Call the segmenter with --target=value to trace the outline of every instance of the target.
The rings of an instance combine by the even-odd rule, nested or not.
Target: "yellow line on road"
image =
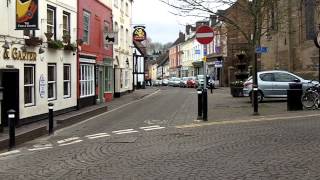
[[[305,115],[280,117],[265,117],[250,119],[228,120],[222,121],[216,122],[218,121],[212,122],[205,122],[195,123],[183,125],[176,126],[174,127],[182,129],[185,128],[191,128],[207,126],[218,125],[238,124],[245,123],[261,122],[266,121],[268,121],[285,120],[302,118],[315,117],[320,116],[320,114],[314,114],[310,115]]]

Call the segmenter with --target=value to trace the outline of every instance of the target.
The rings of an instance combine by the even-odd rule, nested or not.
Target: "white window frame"
[[[84,42],[88,44],[89,44],[90,40],[90,23],[91,23],[90,21],[91,13],[87,11],[84,10],[83,13],[83,42]],[[88,29],[85,29],[85,24],[84,26],[85,21],[84,20],[86,16],[88,19]],[[84,39],[84,35],[87,30],[88,36],[87,34],[87,39]]]
[[[48,101],[56,100],[57,98],[57,65],[55,64],[48,64],[48,74],[47,79],[48,77],[47,81],[48,97]],[[49,81],[49,67],[54,67],[54,76],[53,81]],[[50,88],[49,84],[53,84],[53,97],[49,97],[49,86]]]
[[[64,17],[68,18],[67,19],[67,23],[66,21],[67,25],[67,29],[64,28],[64,24],[63,25],[63,35],[68,35],[64,33],[67,32],[69,36],[70,34],[71,36],[70,27],[70,14],[64,11],[63,14],[63,21],[62,22],[64,23]]]
[[[34,106],[35,104],[35,66],[33,65],[26,65],[24,66],[24,70],[25,72],[25,68],[31,68],[32,70],[32,83],[30,84],[24,84],[24,88],[27,87],[31,87],[32,89],[31,94],[32,92],[31,96],[32,102],[30,103],[25,103],[24,101],[24,105],[27,107],[28,106]],[[24,91],[24,98],[26,94],[25,91],[24,89]],[[24,75],[25,77],[25,74]],[[25,102],[25,99],[24,100]]]
[[[66,98],[70,98],[71,96],[71,65],[69,64],[64,64],[63,67],[63,97]],[[65,69],[66,67],[69,68],[68,75],[69,79],[65,79]],[[67,83],[68,89],[68,93],[69,94],[65,95],[65,83]]]
[[[80,98],[88,97],[90,96],[94,96],[95,94],[95,81],[94,70],[95,72],[94,64],[86,64],[82,63],[81,65],[80,63]]]
[[[56,13],[55,15],[56,12],[54,8],[48,7],[47,6],[47,11],[51,11],[53,14],[52,24],[49,24],[48,21],[49,23],[48,19],[47,22],[47,27],[50,26],[52,28],[52,32],[50,32],[54,34],[53,38],[54,36],[55,38],[55,19]],[[49,32],[48,29],[48,27],[47,30],[47,32]]]
[[[129,6],[127,2],[125,4],[126,7],[124,8],[126,8],[125,11],[126,16],[130,15],[129,14],[128,8],[129,10],[128,6]]]

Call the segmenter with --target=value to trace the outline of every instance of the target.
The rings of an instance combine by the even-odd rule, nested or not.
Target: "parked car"
[[[273,70],[271,71],[266,71],[258,72],[257,76],[258,82],[258,101],[260,102],[265,98],[286,98],[287,96],[287,91],[289,88],[289,83],[299,82],[302,83],[303,90],[305,90],[309,87],[313,86],[314,84],[318,84],[318,82],[316,81],[306,80],[294,74],[287,71]],[[249,96],[251,101],[252,96],[251,96],[253,85],[253,80],[251,75],[244,83],[244,85],[243,92],[244,96]]]
[[[196,86],[196,77],[190,77],[187,81],[187,87],[190,88],[195,88]]]
[[[187,87],[187,82],[189,78],[190,80],[190,77],[184,77],[182,78],[181,79],[179,85],[181,87]]]
[[[204,85],[205,80],[204,75],[197,75],[196,78],[196,87],[203,87]]]
[[[162,82],[162,86],[168,86],[169,80],[167,79],[163,79]]]
[[[173,86],[174,82],[176,77],[171,77],[168,81],[168,86]]]
[[[160,86],[161,84],[161,80],[154,80],[152,84],[154,85],[152,86]]]
[[[173,86],[175,87],[179,87],[181,78],[175,78],[173,82]]]

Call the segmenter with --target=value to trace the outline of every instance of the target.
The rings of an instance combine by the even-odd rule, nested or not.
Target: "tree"
[[[259,47],[261,43],[261,37],[268,33],[270,29],[270,23],[266,23],[266,21],[271,21],[275,20],[275,13],[274,9],[278,6],[276,6],[280,0],[159,0],[162,2],[170,6],[175,10],[174,14],[181,16],[202,17],[208,17],[208,15],[213,15],[217,17],[222,21],[227,24],[228,28],[228,33],[233,30],[239,32],[249,45],[249,57],[256,57],[250,62],[253,62],[253,83],[256,88],[257,86],[257,55],[255,52],[256,47]],[[225,10],[217,10],[222,7],[229,7]],[[254,103],[256,104],[257,100],[255,94]]]

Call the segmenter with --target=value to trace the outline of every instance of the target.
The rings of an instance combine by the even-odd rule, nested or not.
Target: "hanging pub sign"
[[[33,30],[38,29],[38,0],[16,0],[16,30]]]
[[[143,41],[146,39],[146,33],[144,29],[146,28],[143,26],[136,26],[134,27],[133,36],[133,40],[136,41],[140,41],[138,42]]]

